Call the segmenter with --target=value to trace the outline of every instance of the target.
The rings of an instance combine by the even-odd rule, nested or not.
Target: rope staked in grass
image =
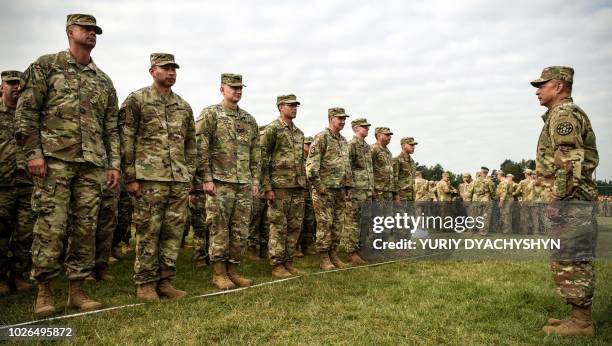
[[[190,299],[203,298],[228,294],[236,293],[244,290],[251,289],[284,282],[296,279],[303,276],[318,275],[322,275],[337,272],[359,269],[379,266],[388,264],[397,263],[419,258],[435,256],[436,255],[440,255],[441,253],[424,255],[402,259],[376,263],[361,266],[330,270],[304,274],[288,278],[270,281],[257,284],[247,287],[242,287],[234,289],[209,293],[185,298],[186,299]],[[146,303],[136,303],[134,304],[128,304],[91,311],[52,317],[4,326],[0,326],[0,330],[34,324],[38,323],[66,319],[116,310],[146,305]]]

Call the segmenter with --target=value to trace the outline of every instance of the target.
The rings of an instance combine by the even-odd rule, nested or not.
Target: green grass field
[[[596,266],[597,286],[594,310],[597,337],[593,339],[546,337],[540,329],[548,317],[564,317],[569,311],[554,291],[547,262],[454,261],[438,262],[410,261],[302,277],[270,285],[255,287],[224,295],[197,298],[193,296],[213,292],[210,269],[196,269],[192,264],[191,251],[185,251],[180,255],[176,285],[190,293],[190,298],[131,307],[50,322],[44,324],[70,326],[76,330],[76,337],[68,341],[80,344],[245,344],[461,344],[584,344],[607,345],[612,344],[612,262],[598,262]],[[131,278],[132,261],[131,256],[111,268],[116,280],[88,286],[90,292],[109,307],[135,303],[135,289]],[[0,298],[0,324],[4,325],[32,320],[33,293]],[[241,270],[258,283],[270,281],[268,261],[245,262]],[[63,314],[76,313],[65,309],[67,283],[61,279],[56,286],[56,303]],[[309,273],[317,273],[317,258],[311,256],[297,262],[297,266]],[[600,219],[600,232],[612,232],[612,218]]]

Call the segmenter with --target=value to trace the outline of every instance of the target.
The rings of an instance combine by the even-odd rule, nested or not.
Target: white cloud
[[[612,122],[610,115],[612,103],[612,7],[609,1],[516,1],[511,4],[500,1],[439,1],[417,2],[393,1],[231,1],[105,1],[101,2],[31,1],[6,3],[0,19],[3,34],[0,38],[2,48],[15,54],[2,54],[0,69],[24,68],[38,56],[66,48],[64,22],[66,13],[82,12],[95,14],[104,31],[93,54],[96,63],[112,77],[121,100],[131,91],[151,83],[147,71],[149,54],[154,51],[174,52],[181,67],[175,90],[190,102],[196,113],[205,106],[220,101],[218,90],[219,74],[223,72],[243,73],[247,86],[242,103],[262,124],[276,118],[274,101],[277,94],[293,92],[303,101],[297,124],[308,134],[313,134],[326,126],[326,111],[329,106],[344,106],[353,116],[367,116],[374,126],[389,126],[396,132],[391,144],[393,153],[399,153],[399,138],[413,135],[420,143],[414,158],[425,164],[440,163],[449,170],[473,172],[482,165],[497,167],[505,159],[532,158],[542,122],[539,116],[544,112],[527,81],[537,77],[543,66],[565,64],[576,67],[574,98],[589,114],[597,135],[601,161],[597,178],[612,178]],[[343,133],[351,137],[348,126]]]

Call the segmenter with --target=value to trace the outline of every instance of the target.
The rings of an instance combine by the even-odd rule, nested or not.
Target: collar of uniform
[[[70,52],[68,48],[67,50],[63,52],[66,54],[66,58],[67,62],[73,65],[78,66],[83,66],[77,63],[77,62]],[[97,74],[98,73],[98,69],[96,64],[94,63],[93,58],[90,57],[90,61],[86,66],[85,64],[85,69],[89,69],[93,71]]]
[[[354,134],[353,138],[355,141],[361,144],[368,144],[365,141],[365,139],[361,139],[359,138],[355,135]]]
[[[410,161],[411,160],[411,156],[408,154],[406,154],[403,150],[400,155],[407,161]]]
[[[169,95],[164,95],[160,93],[159,92],[152,84],[149,89],[151,89],[153,94],[165,103],[169,105],[178,103],[176,97],[176,96],[172,90],[171,91]]]
[[[235,110],[225,106],[223,101],[221,101],[219,105],[226,115],[231,116],[235,116],[239,114],[239,109],[240,111],[239,105]]]
[[[8,106],[6,106],[2,97],[0,97],[0,113],[8,113]]]
[[[572,97],[568,97],[564,98],[558,103],[548,110],[542,117],[545,123],[548,120],[549,116],[553,110],[554,111],[557,108],[565,104],[573,102],[573,101]]]
[[[280,123],[284,125],[287,128],[291,130],[294,130],[295,128],[295,126],[284,122],[280,116],[278,119]]]
[[[341,138],[341,134],[340,133],[336,134],[335,134],[330,130],[332,129],[327,128],[326,129],[331,136],[337,139],[340,139]]]

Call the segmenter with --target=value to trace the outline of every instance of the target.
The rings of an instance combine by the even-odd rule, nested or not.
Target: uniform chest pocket
[[[141,114],[140,125],[140,129],[143,137],[153,137],[165,130],[164,125],[161,119],[162,115],[163,117],[162,111],[159,106],[157,106],[148,104],[143,106]]]
[[[250,127],[246,124],[243,122],[239,121],[235,121],[235,125],[236,139],[243,144],[248,144],[250,141],[251,136],[250,135]]]
[[[234,126],[234,122],[233,118],[227,117],[219,117],[217,120],[216,132],[216,136],[219,141],[222,142],[226,141],[233,140],[235,136],[234,131],[235,133]]]

